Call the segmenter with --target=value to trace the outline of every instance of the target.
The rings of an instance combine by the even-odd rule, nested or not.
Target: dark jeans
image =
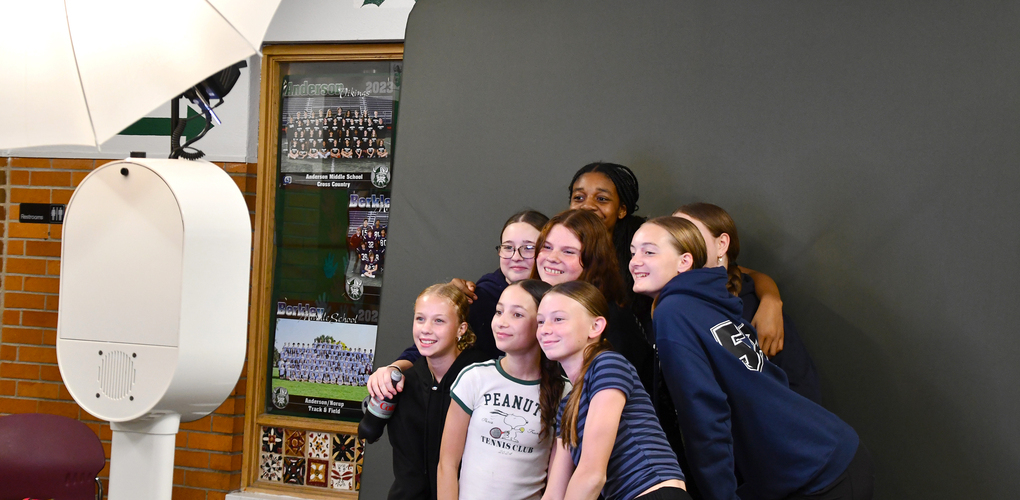
[[[643,495],[636,497],[635,500],[690,500],[691,498],[686,491],[680,488],[672,487],[663,487]]]
[[[871,500],[874,492],[874,467],[871,455],[863,443],[860,443],[853,459],[844,472],[832,483],[821,490],[810,494],[795,494],[790,496],[785,500]]]

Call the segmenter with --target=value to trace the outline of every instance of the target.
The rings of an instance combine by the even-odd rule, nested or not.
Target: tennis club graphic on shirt
[[[487,445],[499,448],[501,454],[512,455],[516,453],[534,454],[535,446],[539,441],[541,421],[540,416],[540,406],[535,400],[525,397],[497,392],[483,395],[485,406],[496,406],[500,408],[478,409],[488,413],[480,420],[488,426],[487,435],[479,436],[482,442]]]
[[[504,426],[495,426],[490,431],[490,436],[497,439],[502,438],[514,442],[518,442],[517,437],[519,434],[527,431],[526,426],[528,420],[519,415],[506,413],[501,410],[494,410],[490,413],[502,417]]]

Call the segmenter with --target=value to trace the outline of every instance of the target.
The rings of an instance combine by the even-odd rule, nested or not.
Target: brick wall
[[[0,276],[2,323],[0,338],[0,414],[36,412],[62,415],[85,422],[101,438],[109,460],[111,432],[108,424],[82,410],[73,400],[62,382],[57,365],[55,349],[59,282],[61,225],[17,223],[19,203],[67,203],[74,188],[90,171],[109,160],[14,158],[0,158],[0,183],[4,187],[0,193],[0,254],[3,264]],[[173,499],[178,500],[204,500],[223,499],[226,493],[239,488],[244,415],[245,369],[234,390],[224,403],[210,415],[198,421],[181,424],[176,444]],[[236,182],[243,193],[254,221],[256,165],[241,163],[220,164]],[[108,462],[101,475],[107,489]]]

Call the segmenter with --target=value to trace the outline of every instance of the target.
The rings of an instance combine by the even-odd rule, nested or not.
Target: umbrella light
[[[0,31],[0,107],[6,119],[0,121],[0,149],[53,145],[99,146],[141,117],[216,72],[257,52],[280,0],[34,0],[30,2],[0,2],[0,18],[5,19],[5,28]]]

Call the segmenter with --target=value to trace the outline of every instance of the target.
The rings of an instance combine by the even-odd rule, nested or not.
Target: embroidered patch
[[[306,459],[293,457],[285,457],[284,461],[283,482],[290,484],[304,484],[306,464]]]
[[[282,456],[276,453],[260,452],[260,466],[259,479],[267,481],[280,482],[282,479]]]
[[[306,438],[305,431],[285,429],[284,454],[290,456],[297,456],[301,457],[305,456],[305,450]]]
[[[309,458],[322,459],[328,460],[330,457],[330,453],[331,435],[327,433],[313,432],[309,432],[307,436],[308,438],[307,449]]]
[[[327,477],[329,466],[329,460],[309,459],[307,465],[306,485],[312,486],[325,487],[327,486]]]
[[[283,434],[282,429],[277,427],[262,427],[262,451],[265,452],[278,454],[282,454]]]
[[[354,464],[349,462],[334,462],[330,474],[330,486],[335,489],[354,490],[355,469]]]

